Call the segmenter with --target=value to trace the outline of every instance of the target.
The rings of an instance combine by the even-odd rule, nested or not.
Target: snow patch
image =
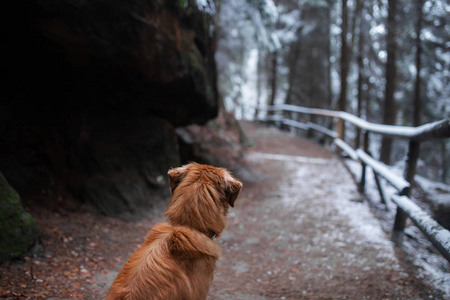
[[[287,155],[279,154],[261,153],[259,152],[251,152],[248,156],[249,159],[252,160],[266,159],[271,160],[285,161],[292,162],[304,163],[319,164],[328,164],[330,161],[330,159],[319,158],[315,158],[300,156]]]
[[[434,247],[416,226],[407,226],[405,233],[409,238],[404,239],[402,249],[417,268],[417,277],[428,283],[444,293],[444,297],[450,297],[450,273],[449,262],[441,255],[431,251],[428,249]],[[388,184],[381,178],[381,182],[387,202],[385,207],[379,200],[380,196],[374,178],[373,173],[369,168],[366,174],[366,197],[370,200],[372,208],[376,210],[378,218],[384,219],[382,223],[385,232],[391,232],[396,213],[397,205],[389,200],[398,193],[395,188]],[[448,185],[432,182],[416,175],[415,178],[425,191],[432,194],[432,199],[440,199],[432,192],[440,189],[445,191],[450,190]],[[348,161],[345,162],[351,173],[355,176],[356,180],[360,180],[361,176],[361,165],[354,161]],[[390,170],[398,175],[402,173],[401,166],[396,166]],[[447,192],[443,201],[449,201]],[[447,238],[440,235],[436,238],[443,239]]]
[[[216,9],[214,1],[206,0],[196,0],[197,5],[199,9],[206,13],[210,15],[215,15],[216,13]]]

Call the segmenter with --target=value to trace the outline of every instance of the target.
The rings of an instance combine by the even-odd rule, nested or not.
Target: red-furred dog
[[[108,293],[106,300],[121,299],[133,300],[137,299],[156,300],[195,300],[206,299],[209,288],[212,281],[216,262],[220,255],[220,245],[212,239],[220,235],[226,226],[226,219],[229,204],[232,208],[242,188],[242,183],[232,177],[226,169],[192,163],[182,167],[169,170],[168,175],[173,197],[165,214],[168,219],[168,223],[161,223],[152,228],[147,235],[144,243],[140,249],[131,256],[117,276]]]

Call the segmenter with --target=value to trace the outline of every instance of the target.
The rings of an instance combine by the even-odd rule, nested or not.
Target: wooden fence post
[[[420,142],[412,140],[409,143],[408,155],[404,174],[404,178],[410,183],[410,187],[405,192],[400,194],[409,197],[411,196],[411,191],[414,184],[414,176],[415,176],[420,149]],[[398,206],[394,225],[392,235],[392,241],[398,245],[402,245],[404,233],[405,226],[406,228],[407,214]]]
[[[344,120],[340,118],[338,118],[337,122],[336,129],[338,136],[338,138],[342,140],[344,135],[343,136],[344,124]]]
[[[386,197],[385,197],[383,189],[379,178],[377,173],[374,171],[373,173],[374,177],[377,187],[380,197],[381,202],[385,205],[386,210],[388,210],[389,209],[387,205]]]
[[[298,122],[300,117],[298,112],[292,112],[292,120],[296,121]],[[294,127],[294,131],[295,135],[300,135],[300,129]]]
[[[307,132],[307,137],[311,139],[315,138],[314,137],[314,130],[311,128],[309,128]],[[311,123],[315,123],[316,121],[316,116],[312,114],[310,116],[310,121]]]
[[[291,111],[283,110],[281,113],[281,117],[288,120],[291,119],[292,121],[292,113]],[[290,131],[290,126],[281,122],[280,129],[284,130],[285,131]]]
[[[356,127],[356,136],[355,145],[355,149],[359,149],[361,145],[361,129],[358,127]]]
[[[338,117],[336,125],[336,128],[337,138],[343,140],[344,120],[339,117]],[[336,150],[335,150],[337,155],[340,156],[342,153],[342,151],[338,146]]]
[[[365,163],[363,162],[361,162],[362,171],[361,174],[361,179],[359,185],[359,191],[360,193],[364,193],[365,192],[366,176],[366,170],[367,168]],[[363,148],[364,152],[369,153],[369,133],[368,131],[364,131],[364,135]]]

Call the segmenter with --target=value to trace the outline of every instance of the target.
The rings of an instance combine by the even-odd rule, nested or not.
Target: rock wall
[[[72,190],[79,198],[91,203],[102,213],[109,215],[119,215],[128,217],[139,216],[142,208],[150,206],[151,202],[161,197],[170,198],[166,178],[168,169],[180,165],[180,159],[178,146],[173,127],[166,121],[153,117],[141,118],[110,115],[90,120],[92,128],[79,150],[78,155],[74,156],[77,162],[75,172],[77,179],[70,181]]]
[[[175,127],[203,123],[217,115],[218,101],[214,55],[214,19],[199,9],[195,1],[131,0],[127,1],[105,0],[51,0],[47,1],[25,1],[12,4],[3,19],[5,24],[0,30],[7,42],[3,48],[5,61],[4,89],[0,89],[0,169],[16,189],[27,199],[37,199],[39,205],[64,205],[74,198],[91,204],[104,214],[131,218],[154,199],[167,196],[167,169],[180,165],[180,157]]]
[[[11,4],[14,8],[7,18],[3,30],[8,42],[3,49],[7,54],[6,94],[14,94],[14,98],[7,97],[3,98],[14,109],[32,114],[41,111],[79,110],[92,109],[102,110],[108,107],[138,115],[157,115],[176,125],[206,122],[217,115],[217,92],[214,56],[213,19],[199,10],[194,1],[142,1],[86,0],[82,1],[52,0],[47,1],[26,1],[20,4]]]
[[[11,258],[18,256],[27,250],[37,239],[39,229],[37,224],[33,217],[29,213],[25,212],[22,206],[20,197],[16,191],[11,187],[3,175],[0,172],[0,255],[0,263]]]

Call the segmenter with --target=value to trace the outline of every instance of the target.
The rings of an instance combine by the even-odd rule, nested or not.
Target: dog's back
[[[218,244],[204,234],[184,226],[173,226],[167,223],[162,223],[155,226],[148,234],[142,247],[132,255],[118,275],[111,288],[106,298],[107,300],[118,299],[149,299],[188,300],[205,299],[212,279],[216,261],[220,255],[220,248]]]
[[[169,170],[168,174],[172,198],[165,215],[169,223],[158,224],[149,232],[143,245],[137,252],[133,254],[119,273],[110,290],[106,299],[147,300],[205,300],[212,280],[216,261],[220,255],[220,246],[212,240],[214,236],[219,236],[225,228],[227,215],[229,206],[233,207],[242,187],[242,183],[232,177],[226,169],[192,163],[181,167]]]

